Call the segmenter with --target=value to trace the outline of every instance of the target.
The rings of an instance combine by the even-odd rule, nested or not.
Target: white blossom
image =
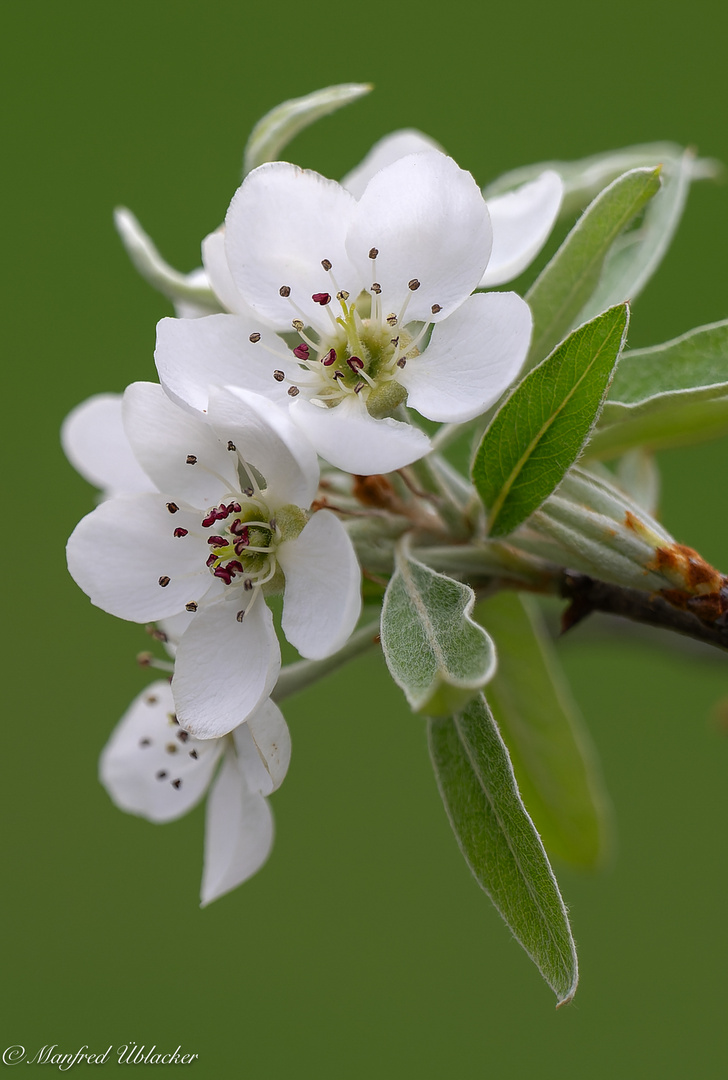
[[[193,808],[207,794],[204,867],[200,896],[203,906],[242,883],[260,868],[270,853],[273,840],[273,818],[266,797],[281,785],[288,767],[291,752],[289,731],[279,708],[267,698],[245,724],[238,725],[232,734],[216,739],[198,740],[178,724],[170,683],[160,680],[147,687],[133,702],[113,732],[100,758],[99,778],[115,804],[123,810],[160,824],[179,818]]]
[[[551,232],[562,203],[564,188],[563,180],[556,171],[548,169],[532,180],[507,193],[486,199],[493,235],[491,255],[479,284],[480,288],[488,288],[509,282],[522,273],[540,251]],[[390,133],[376,143],[360,164],[342,179],[341,184],[356,198],[360,198],[370,180],[381,169],[410,154],[443,149],[436,141],[414,129],[405,129]]]
[[[238,385],[290,406],[290,414],[327,462],[352,473],[385,472],[408,464],[427,453],[430,443],[422,431],[393,417],[403,402],[435,421],[464,421],[479,415],[499,398],[518,373],[527,352],[531,327],[530,310],[515,293],[471,294],[483,277],[491,251],[492,231],[487,207],[472,177],[442,153],[431,151],[402,157],[373,174],[358,200],[336,182],[280,161],[261,166],[248,176],[230,204],[222,242],[218,238],[208,270],[212,284],[224,268],[241,299],[257,316],[222,314],[194,320],[162,320],[158,327],[157,364],[162,383],[174,399],[197,410],[206,409],[208,385]],[[292,349],[270,327],[299,335]]]
[[[78,524],[67,545],[70,572],[96,605],[119,617],[144,623],[175,618],[180,635],[172,687],[179,723],[199,738],[219,738],[242,722],[269,696],[280,670],[280,650],[265,595],[284,590],[282,630],[304,658],[319,659],[338,651],[355,627],[360,610],[360,571],[351,542],[341,522],[329,510],[307,513],[318,488],[319,473],[315,452],[287,414],[254,394],[219,387],[211,391],[207,416],[194,415],[178,408],[156,384],[136,383],[125,391],[123,406],[124,430],[135,457],[156,489],[152,492],[117,495],[106,500]]]

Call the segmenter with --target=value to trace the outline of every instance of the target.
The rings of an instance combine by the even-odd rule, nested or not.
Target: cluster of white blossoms
[[[518,375],[530,344],[531,312],[515,292],[475,292],[516,276],[542,247],[558,212],[562,187],[554,172],[487,204],[471,175],[417,132],[389,135],[341,184],[286,162],[268,162],[251,171],[233,197],[224,225],[203,242],[203,269],[185,279],[204,299],[180,299],[177,317],[161,319],[155,356],[160,383],[135,383],[120,395],[103,394],[78,407],[64,424],[63,443],[73,465],[102,490],[102,501],[76,528],[68,543],[68,569],[95,605],[123,619],[154,624],[173,661],[173,677],[148,686],[123,717],[101,757],[101,779],[117,806],[155,821],[171,820],[192,808],[209,788],[202,897],[205,904],[254,874],[269,854],[274,827],[266,798],[285,776],[290,754],[289,730],[272,698],[282,665],[276,626],[267,598],[282,595],[281,631],[304,659],[315,662],[337,654],[355,629],[361,613],[361,573],[346,514],[326,499],[336,470],[364,477],[404,469],[428,453],[432,443],[412,412],[437,423],[471,421],[497,402]],[[127,211],[116,220],[137,264],[159,278],[156,253]],[[320,458],[327,465],[327,486],[321,487]]]

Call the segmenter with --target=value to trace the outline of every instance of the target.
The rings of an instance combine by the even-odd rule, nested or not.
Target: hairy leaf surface
[[[475,615],[492,635],[498,648],[499,665],[487,691],[488,703],[509,750],[521,795],[548,852],[580,868],[595,868],[603,862],[610,848],[610,824],[609,803],[596,759],[596,752],[566,681],[535,601],[529,596],[503,591],[476,604]]]
[[[384,598],[381,620],[381,642],[384,655],[393,679],[403,690],[412,709],[430,715],[447,715],[464,706],[493,675],[495,668],[495,649],[488,633],[471,618],[475,595],[469,586],[430,569],[399,548],[396,555],[395,569]]]
[[[520,944],[532,958],[562,1005],[572,999],[578,982],[577,958],[566,909],[541,841],[520,797],[508,753],[482,694],[464,712],[453,717],[429,721],[430,752],[441,796],[462,852],[472,872]]]
[[[472,471],[473,481],[488,512],[489,533],[493,536],[503,536],[512,531],[548,497],[580,454],[597,418],[626,335],[628,320],[628,306],[618,305],[572,333],[547,359],[529,373],[495,415],[476,453]]]
[[[305,96],[284,102],[274,108],[258,121],[251,133],[245,148],[243,170],[243,177],[262,163],[278,159],[282,150],[298,134],[316,121],[370,92],[372,88],[369,84],[350,83],[323,88]]]
[[[574,326],[598,285],[606,257],[615,241],[635,217],[660,189],[660,167],[652,169],[635,169],[618,178],[594,200],[526,295],[534,320],[533,336],[526,366],[532,366],[542,360]]]

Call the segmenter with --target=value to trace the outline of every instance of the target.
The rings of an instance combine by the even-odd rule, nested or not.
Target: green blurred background
[[[65,413],[87,395],[151,377],[155,321],[170,310],[133,272],[112,229],[112,207],[130,205],[174,266],[198,266],[200,239],[221,221],[236,184],[245,136],[262,113],[283,99],[340,81],[373,81],[374,94],[300,136],[289,150],[296,162],[339,177],[386,131],[414,125],[434,136],[483,183],[512,167],[545,158],[571,158],[641,141],[672,138],[728,163],[726,9],[716,2],[586,5],[567,0],[544,4],[394,3],[390,6],[140,0],[6,6],[3,44],[4,250],[7,398],[5,420],[5,716],[2,742],[4,849],[1,1045],[100,1050],[130,1042],[198,1053],[195,1075],[327,1079],[375,1077],[708,1078],[726,1076],[728,744],[713,707],[728,691],[728,666],[719,654],[682,652],[652,634],[645,642],[584,626],[558,646],[599,748],[615,804],[620,847],[614,868],[597,878],[580,877],[557,867],[580,951],[583,982],[573,1005],[555,1013],[552,995],[462,865],[431,776],[421,720],[412,717],[375,656],[285,706],[295,745],[290,775],[274,800],[279,835],[270,863],[255,879],[202,912],[198,909],[203,813],[160,828],[116,811],[95,778],[97,756],[112,726],[147,680],[132,658],[149,643],[142,630],[94,610],[65,574],[63,546],[76,521],[92,507],[92,493],[63,460],[56,432]],[[728,314],[728,186],[702,184],[693,190],[681,231],[663,266],[634,309],[631,344],[650,344]],[[675,536],[728,569],[727,441],[664,455],[663,519]]]

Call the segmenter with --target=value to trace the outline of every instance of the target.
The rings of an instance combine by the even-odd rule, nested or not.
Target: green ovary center
[[[343,313],[335,319],[336,326],[314,346],[302,345],[293,351],[303,370],[300,384],[312,401],[327,407],[334,407],[348,396],[355,395],[363,401],[369,413],[376,418],[391,416],[406,399],[407,391],[399,380],[399,376],[409,360],[419,355],[417,344],[410,332],[397,326],[397,318],[377,319],[359,314],[358,306],[365,310],[369,307],[369,296],[363,293],[359,301],[348,304],[344,298],[337,298]]]

